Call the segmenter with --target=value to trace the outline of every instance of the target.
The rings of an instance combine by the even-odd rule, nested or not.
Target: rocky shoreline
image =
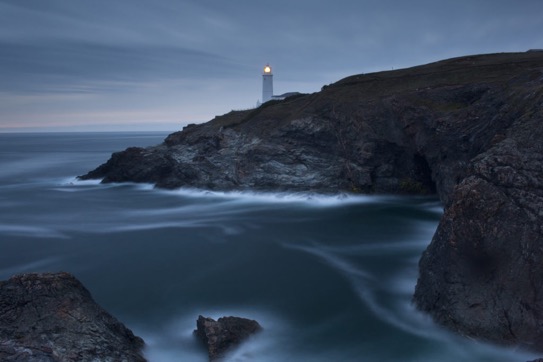
[[[325,87],[320,92],[269,102],[254,110],[231,112],[204,124],[188,126],[182,131],[171,134],[162,144],[147,148],[132,148],[113,154],[110,160],[80,178],[101,179],[105,182],[146,182],[164,188],[193,187],[216,190],[243,190],[421,194],[438,193],[445,210],[434,237],[419,262],[419,278],[414,295],[414,303],[438,323],[463,335],[503,345],[517,345],[534,350],[543,350],[543,215],[543,52],[480,55],[457,58],[403,70],[352,76]],[[142,354],[143,341],[93,302],[90,294],[72,275],[63,273],[16,276],[0,284],[0,359],[35,361],[145,360]]]
[[[147,148],[132,148],[113,154],[111,160],[80,178],[101,179],[105,182],[147,182],[165,188],[190,187],[217,190],[241,190],[343,192],[418,194],[437,193],[444,204],[445,212],[433,239],[420,261],[420,274],[413,300],[419,309],[428,313],[439,323],[461,334],[505,345],[523,345],[543,352],[543,263],[543,150],[543,52],[527,52],[466,56],[402,70],[352,76],[325,87],[320,92],[269,102],[254,110],[227,113],[204,124],[192,125],[167,137],[163,144]]]
[[[123,362],[145,362],[144,351],[144,341],[97,304],[82,283],[69,273],[33,273],[16,275],[5,281],[0,281],[0,361],[50,362],[96,362],[100,361]],[[258,322],[240,317],[223,317],[216,320],[200,316],[196,321],[195,335],[202,341],[211,361],[221,360],[234,348],[262,329]]]

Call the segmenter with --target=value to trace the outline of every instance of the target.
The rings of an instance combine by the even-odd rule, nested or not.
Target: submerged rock
[[[323,88],[321,92],[265,104],[253,110],[229,113],[204,124],[190,126],[167,137],[163,144],[147,148],[132,148],[113,154],[110,160],[81,178],[102,178],[104,182],[151,182],[160,187],[174,188],[183,186],[227,190],[303,191],[425,194],[436,192],[446,208],[433,240],[420,260],[420,274],[414,297],[416,305],[440,323],[462,334],[504,344],[520,344],[543,351],[543,159],[543,52],[493,54],[455,58],[422,66],[393,71],[351,76]]]
[[[120,322],[95,303],[87,289],[74,277],[67,273],[53,273],[49,274],[28,274],[18,275],[0,283],[0,361],[50,362],[55,361],[73,362],[110,361],[142,362],[146,361],[141,352],[145,342],[136,336]]]
[[[197,320],[197,328],[194,332],[197,337],[201,339],[207,348],[210,361],[220,360],[226,353],[244,341],[252,335],[262,330],[262,328],[259,323],[253,320],[237,317],[225,317],[219,318],[216,322],[213,318],[204,317],[200,315]]]

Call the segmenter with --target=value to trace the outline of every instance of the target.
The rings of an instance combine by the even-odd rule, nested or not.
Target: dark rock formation
[[[89,292],[78,280],[68,273],[57,273],[55,274],[27,274],[15,276],[6,281],[0,282],[0,361],[11,361],[43,362],[52,361],[80,362],[89,361],[121,361],[132,362],[145,361],[141,353],[143,346],[143,340],[135,335],[128,329],[94,302]]]
[[[197,329],[194,331],[195,335],[203,341],[208,350],[210,361],[220,360],[226,353],[254,334],[262,330],[258,322],[248,319],[237,317],[225,317],[219,318],[216,322],[215,319],[199,316],[197,323]]]
[[[415,294],[416,306],[432,315],[436,321],[463,334],[505,344],[525,344],[543,351],[543,145],[543,52],[526,52],[462,57],[407,69],[349,77],[323,88],[322,92],[267,103],[254,110],[228,113],[205,124],[191,126],[169,136],[163,144],[149,148],[133,148],[114,154],[110,160],[82,178],[103,178],[103,182],[151,182],[160,187],[172,188],[186,186],[213,189],[295,190],[329,192],[345,191],[386,193],[438,193],[445,206],[445,213],[431,244],[420,261],[420,275]]]
[[[433,240],[420,261],[420,276],[415,295],[419,307],[433,315],[438,322],[464,334],[502,343],[523,344],[543,350],[543,145],[543,88],[539,79],[518,94],[522,98],[512,98],[507,107],[515,110],[516,116],[504,135],[498,135],[498,140],[476,156],[466,165],[467,176],[460,181],[451,194],[450,200]]]

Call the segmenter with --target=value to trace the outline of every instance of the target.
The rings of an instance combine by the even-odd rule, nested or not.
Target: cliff
[[[225,190],[312,191],[335,193],[340,191],[374,193],[438,193],[446,209],[434,237],[420,261],[420,275],[414,298],[418,307],[432,315],[436,321],[463,334],[505,344],[524,344],[543,351],[543,262],[543,172],[541,139],[543,135],[543,51],[466,56],[402,70],[352,76],[325,87],[320,92],[269,102],[254,110],[228,113],[204,124],[190,126],[167,137],[163,144],[147,148],[132,148],[113,154],[110,160],[81,178],[101,178],[105,182],[149,182],[165,188],[190,187]]]

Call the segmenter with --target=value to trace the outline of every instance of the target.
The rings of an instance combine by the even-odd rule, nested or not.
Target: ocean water
[[[514,349],[501,348],[457,336],[441,329],[414,308],[411,300],[417,276],[417,260],[430,241],[443,210],[436,198],[378,196],[253,193],[222,193],[190,189],[168,191],[155,189],[150,185],[123,184],[103,185],[98,182],[79,181],[74,178],[106,161],[112,152],[131,146],[145,146],[161,143],[166,133],[45,133],[40,134],[0,134],[0,279],[27,272],[67,271],[79,278],[91,292],[95,300],[146,341],[146,356],[150,362],[176,361],[207,362],[206,352],[192,334],[198,314],[213,317],[234,315],[258,320],[265,330],[231,353],[227,361],[448,361],[483,361],[524,362],[537,356]]]

